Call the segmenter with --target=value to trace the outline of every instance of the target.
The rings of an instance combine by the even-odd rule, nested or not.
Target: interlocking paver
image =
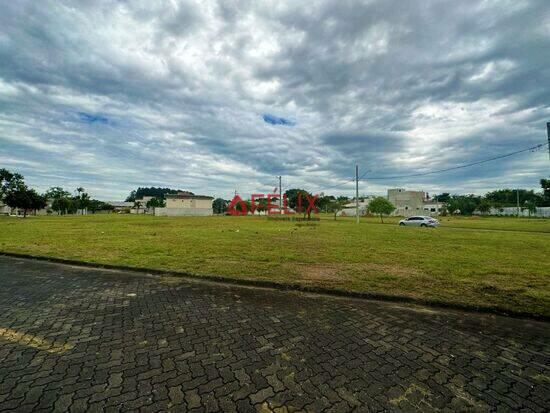
[[[0,410],[25,411],[99,411],[281,412],[414,411],[550,411],[550,330],[547,323],[370,301],[345,299],[207,283],[133,273],[82,268],[0,256]]]

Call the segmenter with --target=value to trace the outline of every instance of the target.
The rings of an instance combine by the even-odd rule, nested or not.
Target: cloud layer
[[[459,165],[545,142],[546,122],[550,120],[550,14],[545,1],[428,1],[424,2],[378,1],[212,1],[79,1],[22,1],[5,3],[0,21],[0,166],[22,172],[30,184],[43,190],[57,184],[71,189],[81,185],[99,199],[121,199],[135,186],[171,186],[227,198],[235,189],[245,194],[273,189],[280,174],[285,186],[321,190],[353,176],[355,162],[363,172],[377,176],[410,174]],[[393,181],[365,181],[361,192],[383,192],[388,187],[399,186],[430,191],[479,192],[505,186],[538,187],[538,179],[549,175],[548,154],[541,151],[450,173]],[[352,194],[352,184],[334,188],[333,193]]]

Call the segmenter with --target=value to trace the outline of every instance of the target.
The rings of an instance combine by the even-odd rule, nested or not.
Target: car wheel
[[[399,223],[399,226],[405,226],[405,224],[403,223]]]
[[[419,225],[422,227],[428,227],[426,226],[428,225],[424,224]]]

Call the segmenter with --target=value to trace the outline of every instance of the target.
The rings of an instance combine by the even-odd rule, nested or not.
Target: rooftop
[[[130,207],[134,206],[134,202],[115,201],[109,201],[105,203],[108,204],[109,204],[115,207]]]
[[[204,195],[196,195],[191,192],[185,191],[181,191],[176,194],[166,194],[165,197],[167,199],[214,199],[213,197]]]

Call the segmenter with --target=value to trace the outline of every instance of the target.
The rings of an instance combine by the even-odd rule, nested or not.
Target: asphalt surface
[[[0,411],[200,411],[204,412],[289,411],[335,412],[358,411],[550,411],[550,334],[549,323],[373,301],[316,296],[309,294],[242,287],[127,272],[90,269],[0,256]]]

